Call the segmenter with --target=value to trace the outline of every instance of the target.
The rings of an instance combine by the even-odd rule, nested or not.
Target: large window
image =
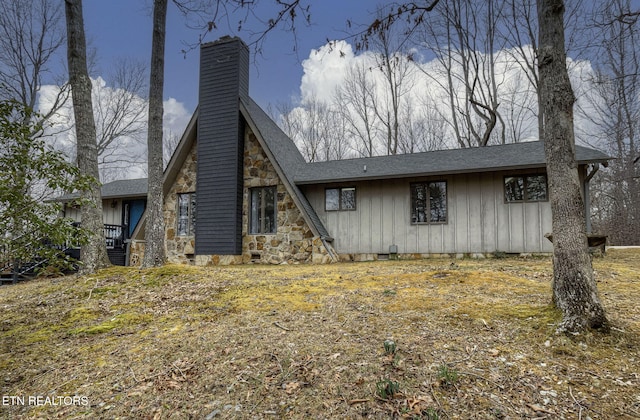
[[[177,236],[193,236],[195,233],[196,201],[196,193],[183,193],[177,195],[178,200],[177,223]]]
[[[325,190],[325,210],[329,211],[356,210],[356,191],[355,187],[346,187],[344,188],[329,188]]]
[[[545,201],[548,199],[547,190],[547,182],[546,175],[542,174],[532,175],[508,176],[504,178],[504,187],[505,201],[509,203],[514,202],[528,202]]]
[[[411,184],[411,219],[412,223],[447,223],[447,186],[446,181],[438,181],[436,182],[431,182],[415,183]]]
[[[274,187],[268,187],[254,188],[250,189],[250,234],[269,234],[276,233],[277,193],[275,185]]]

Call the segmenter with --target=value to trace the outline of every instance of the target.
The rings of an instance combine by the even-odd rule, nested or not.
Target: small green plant
[[[440,382],[443,386],[452,386],[457,382],[458,378],[458,374],[456,370],[448,367],[450,366],[444,363],[439,366],[438,371],[438,378]]]
[[[395,395],[399,393],[399,386],[398,382],[386,378],[376,383],[376,395],[385,400],[391,398]]]
[[[439,416],[437,410],[434,409],[430,407],[426,410],[422,412],[423,416],[424,419],[429,420],[439,420]]]
[[[383,295],[387,297],[394,296],[397,294],[396,290],[392,289],[386,289],[383,291]]]
[[[395,341],[390,339],[386,339],[383,344],[385,353],[387,355],[393,355],[397,352],[397,347]]]

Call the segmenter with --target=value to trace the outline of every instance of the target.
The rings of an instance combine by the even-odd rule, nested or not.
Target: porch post
[[[586,233],[588,234],[592,233],[591,217],[590,204],[590,181],[597,172],[600,164],[596,163],[591,166],[591,171],[589,171],[589,165],[585,166],[586,175],[583,186],[584,190],[584,198],[586,225]]]

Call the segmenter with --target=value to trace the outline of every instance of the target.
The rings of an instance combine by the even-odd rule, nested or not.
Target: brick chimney
[[[199,105],[197,128],[197,170],[196,189],[197,199],[195,251],[197,255],[240,255],[242,251],[243,154],[244,146],[244,125],[240,113],[239,97],[248,97],[249,65],[249,50],[245,43],[237,37],[223,37],[216,41],[202,45],[200,53]]]

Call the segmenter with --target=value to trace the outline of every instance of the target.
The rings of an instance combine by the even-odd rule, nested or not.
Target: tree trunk
[[[69,81],[71,85],[77,142],[77,163],[81,174],[89,176],[95,179],[91,189],[81,192],[81,198],[83,202],[81,209],[82,226],[89,232],[88,242],[82,245],[81,251],[82,273],[90,273],[110,265],[106,249],[105,237],[103,231],[102,200],[99,179],[97,156],[96,133],[93,113],[91,91],[91,81],[88,74],[86,56],[86,43],[83,23],[82,0],[65,0],[65,7],[67,30]]]
[[[145,251],[142,267],[161,266],[165,261],[165,244],[164,237],[165,233],[162,207],[163,207],[163,90],[164,76],[164,56],[166,25],[167,0],[154,0],[153,27],[149,95],[148,140],[148,191],[145,233]]]
[[[587,243],[584,206],[575,156],[575,146],[573,122],[573,107],[575,99],[571,86],[566,66],[563,19],[564,5],[563,0],[538,0],[539,38],[538,62],[540,77],[540,100],[542,104],[544,127],[543,132],[552,216],[554,250],[553,257],[554,276],[553,283],[553,301],[562,312],[563,318],[558,331],[576,333],[591,328],[607,328],[608,324],[604,310],[599,299]]]

